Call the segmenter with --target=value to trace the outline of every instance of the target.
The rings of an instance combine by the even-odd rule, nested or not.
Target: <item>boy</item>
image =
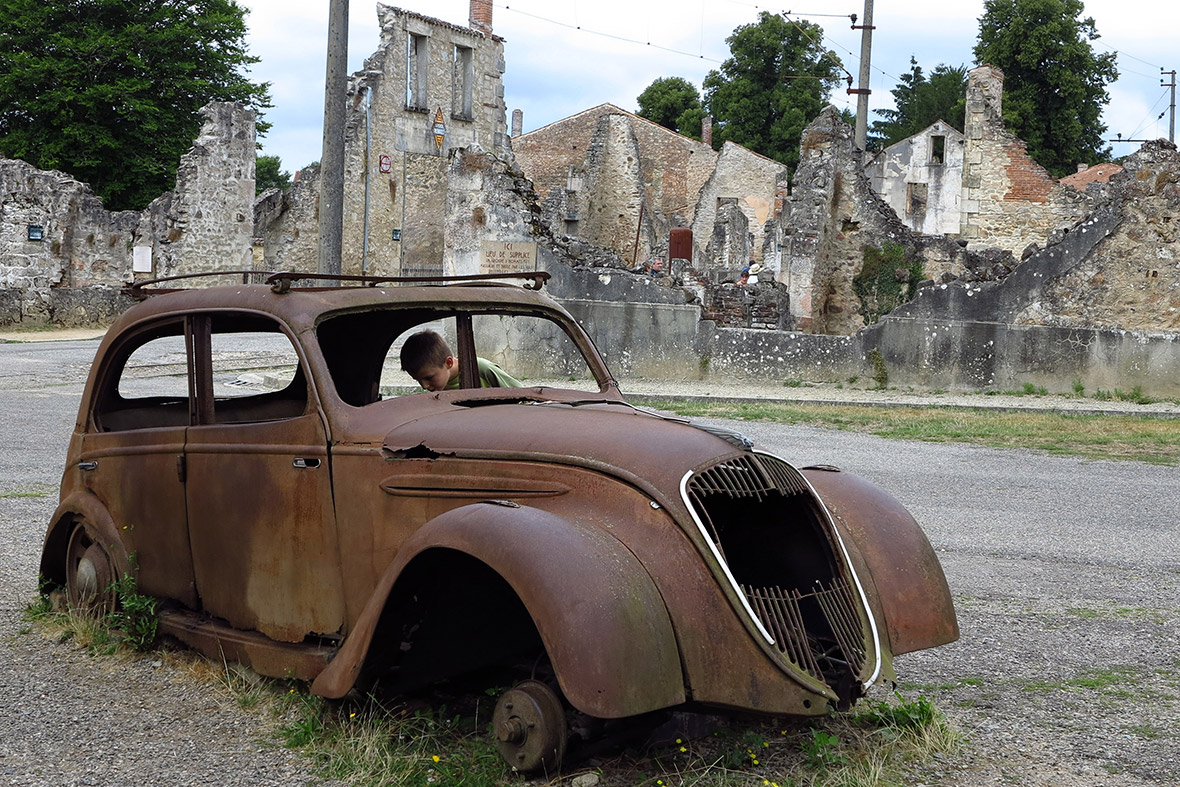
[[[441,335],[431,330],[422,330],[410,336],[403,345],[400,355],[402,369],[412,377],[425,389],[432,392],[458,389],[460,384],[459,360],[452,355],[449,347]],[[476,358],[481,387],[524,387],[522,383],[513,378],[492,362],[482,358]]]

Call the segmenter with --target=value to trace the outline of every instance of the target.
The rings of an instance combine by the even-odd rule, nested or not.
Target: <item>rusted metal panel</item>
[[[430,521],[407,541],[373,594],[373,598],[335,660],[313,685],[313,692],[330,697],[341,696],[352,687],[387,597],[405,567],[417,556],[431,549],[452,549],[476,557],[496,571],[514,589],[533,618],[567,699],[578,709],[593,716],[612,718],[637,714],[682,703],[685,697],[675,637],[661,598],[647,573],[625,546],[603,530],[534,509],[483,504],[467,505]]]
[[[256,629],[279,641],[300,642],[306,635],[339,632],[345,621],[328,452],[319,417],[310,415],[273,422],[198,426],[190,429],[186,450],[188,470],[187,495],[189,529],[198,592],[204,610],[242,629]]]
[[[892,652],[896,655],[952,642],[960,636],[950,591],[937,556],[926,537],[911,515],[897,500],[869,482],[852,474],[805,468],[804,473],[835,517],[841,532],[854,541],[872,575],[887,626]]]
[[[184,485],[177,469],[177,460],[183,457],[186,427],[90,433],[84,439],[78,462],[90,468],[81,471],[81,483],[101,500],[113,521],[118,523],[120,537],[127,553],[137,556],[137,580],[143,593],[164,598],[173,598],[191,607],[198,607],[189,542]]]
[[[311,681],[323,670],[335,652],[335,648],[326,645],[278,643],[259,633],[232,628],[207,617],[176,609],[165,609],[159,613],[159,626],[161,633],[173,636],[218,663],[233,662],[244,664],[262,675],[279,678]]]

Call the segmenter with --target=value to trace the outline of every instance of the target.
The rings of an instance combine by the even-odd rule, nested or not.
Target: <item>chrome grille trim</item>
[[[688,472],[681,479],[681,495],[696,525],[748,617],[763,638],[790,662],[823,683],[824,679],[807,641],[807,635],[799,607],[799,600],[814,595],[831,628],[842,656],[859,674],[866,657],[861,626],[856,610],[857,600],[866,617],[871,635],[874,663],[873,673],[861,684],[867,689],[879,678],[882,667],[879,632],[871,606],[842,539],[826,506],[804,476],[785,460],[765,452],[754,451],[721,462],[696,473]],[[805,493],[818,505],[826,528],[840,548],[837,555],[855,586],[855,593],[847,581],[839,579],[829,588],[818,587],[808,594],[776,588],[755,588],[738,585],[725,557],[719,536],[701,499],[713,493],[734,497],[753,497],[759,502],[772,491],[787,496]]]

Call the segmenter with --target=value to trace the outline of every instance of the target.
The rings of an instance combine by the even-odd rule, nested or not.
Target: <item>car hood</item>
[[[511,458],[564,462],[616,470],[651,481],[670,493],[675,493],[685,473],[753,445],[735,432],[694,425],[684,419],[640,409],[623,402],[480,402],[456,403],[445,410],[420,417],[397,426],[384,437],[385,451],[404,456],[444,455],[485,458]]]

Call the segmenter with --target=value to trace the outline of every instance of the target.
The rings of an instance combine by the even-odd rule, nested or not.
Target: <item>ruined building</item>
[[[352,274],[405,275],[441,274],[445,241],[440,218],[446,209],[450,156],[460,149],[484,150],[502,158],[508,156],[505,101],[502,78],[505,68],[503,39],[492,33],[492,0],[471,0],[469,28],[381,4],[377,6],[381,35],[380,47],[350,79],[347,100],[343,272]],[[318,187],[301,177],[302,187],[270,198],[272,203],[259,213],[258,236],[266,269],[314,269],[317,257],[316,210]]]
[[[737,271],[752,259],[777,270],[777,207],[788,186],[786,166],[727,141],[719,151],[611,104],[604,104],[511,139],[514,156],[523,173],[532,180],[541,202],[544,221],[555,235],[575,237],[614,250],[626,263],[636,266],[654,258],[667,259],[669,233],[672,228],[692,228],[692,267],[699,271]]]
[[[180,160],[176,190],[164,194],[142,211],[107,212],[89,187],[60,172],[40,172],[23,161],[0,158],[0,324],[34,320],[70,325],[110,321],[127,303],[118,292],[135,274],[167,276],[213,269],[249,268],[253,217],[255,146],[254,112],[237,104],[213,103],[202,109],[204,124],[194,147]]]
[[[1050,236],[1073,225],[1094,208],[1094,201],[1085,194],[1085,182],[1059,182],[1027,154],[1025,143],[1005,128],[1002,117],[1003,72],[986,64],[969,71],[964,129],[962,134],[942,121],[870,157],[864,168],[873,186],[911,230],[932,235],[948,235],[967,240],[972,249],[997,248],[1019,255],[1032,243],[1043,245]],[[1109,177],[1111,165],[1105,165],[1095,177]]]
[[[964,159],[966,150],[965,136],[943,121],[938,121],[924,130],[881,151],[872,157],[865,169],[874,189],[890,206],[907,226],[917,232],[932,235],[958,235],[961,229],[961,197]]]

